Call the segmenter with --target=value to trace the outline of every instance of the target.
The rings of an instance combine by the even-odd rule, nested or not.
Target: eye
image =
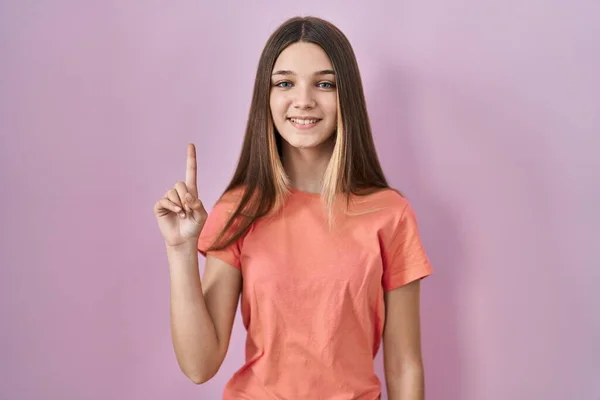
[[[290,88],[292,85],[292,83],[288,81],[282,81],[275,83],[274,86],[284,88]]]
[[[327,89],[331,89],[335,88],[335,84],[331,82],[321,82],[317,84],[320,88]]]

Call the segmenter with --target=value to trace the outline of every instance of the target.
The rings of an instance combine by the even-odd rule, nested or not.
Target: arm
[[[171,282],[171,329],[173,345],[180,368],[189,379],[198,384],[206,382],[216,374],[226,355],[241,289],[241,274],[239,270],[214,257],[207,256],[203,283],[199,278],[197,242],[174,247],[167,246],[167,254],[169,262]]]
[[[386,321],[383,335],[385,375],[389,400],[424,400],[424,372],[421,351],[420,316],[420,279],[385,293],[386,311]]]

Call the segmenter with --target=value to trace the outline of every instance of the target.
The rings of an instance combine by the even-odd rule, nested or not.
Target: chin
[[[325,144],[331,136],[327,137],[324,136],[311,138],[301,137],[297,137],[302,135],[293,134],[291,135],[285,135],[287,136],[282,135],[284,141],[288,143],[292,147],[299,149],[317,148]]]

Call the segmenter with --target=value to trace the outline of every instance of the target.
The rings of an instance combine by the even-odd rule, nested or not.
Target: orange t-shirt
[[[380,397],[381,384],[375,373],[373,360],[380,346],[385,318],[383,293],[431,274],[432,270],[420,239],[415,214],[408,201],[394,190],[386,189],[366,196],[353,196],[349,207],[345,209],[345,200],[341,198],[335,212],[335,224],[330,231],[320,195],[293,190],[280,211],[256,221],[245,236],[223,251],[208,253],[241,270],[243,278],[241,312],[247,332],[245,363],[228,382],[224,391],[223,399],[283,399],[374,400]],[[235,207],[239,194],[232,192],[217,202],[203,227],[199,242],[199,250],[203,255]]]

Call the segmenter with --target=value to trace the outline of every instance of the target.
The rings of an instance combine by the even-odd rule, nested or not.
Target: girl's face
[[[296,148],[314,148],[326,142],[334,133],[337,121],[337,93],[335,77],[332,65],[327,55],[321,47],[313,43],[298,42],[287,47],[279,56],[275,63],[271,78],[270,107],[274,125],[279,133],[288,144]]]

